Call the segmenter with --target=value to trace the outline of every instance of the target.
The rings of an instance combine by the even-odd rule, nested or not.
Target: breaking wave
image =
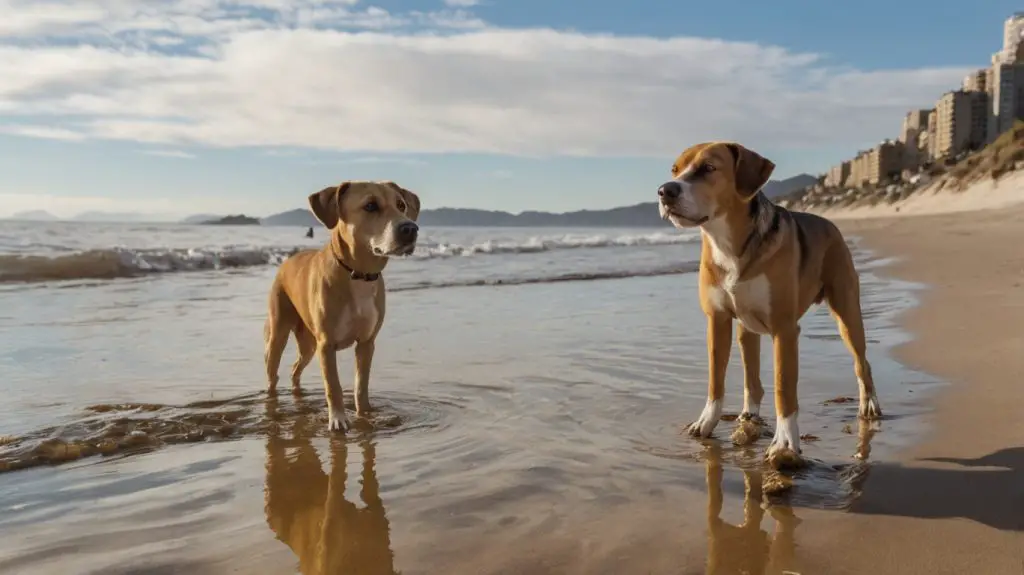
[[[650,234],[627,235],[611,237],[599,235],[584,236],[542,237],[532,237],[525,241],[512,241],[490,240],[465,246],[454,243],[422,243],[414,257],[425,258],[438,258],[460,256],[540,253],[557,250],[670,245],[692,243],[699,240],[699,236],[668,233],[654,233]]]
[[[0,283],[26,283],[71,280],[100,280],[137,277],[151,274],[243,268],[280,264],[287,257],[304,248],[296,247],[241,247],[232,246],[222,248],[138,249],[124,248],[98,249],[51,255],[0,254]],[[422,241],[412,258],[416,260],[462,257],[533,254],[560,250],[672,245],[698,241],[698,236],[665,233],[614,236],[592,235],[587,236],[533,237],[522,240],[490,240],[464,245],[457,243]]]
[[[0,283],[57,281],[63,280],[106,279],[125,278],[157,273],[240,268],[264,265],[278,264],[299,249],[261,248],[211,250],[191,249],[161,250],[133,250],[122,248],[104,250],[92,250],[50,257],[44,256],[0,255]]]

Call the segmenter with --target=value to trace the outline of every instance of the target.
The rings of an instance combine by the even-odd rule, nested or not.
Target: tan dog
[[[866,355],[865,333],[861,314],[859,280],[850,252],[839,230],[828,220],[808,213],[792,212],[775,205],[760,191],[774,170],[774,163],[736,143],[704,143],[689,148],[678,157],[672,168],[672,179],[658,189],[660,214],[678,228],[701,227],[702,251],[699,275],[700,304],[708,319],[709,389],[706,405],[698,420],[688,428],[692,436],[709,437],[721,417],[726,368],[730,357],[733,319],[739,319],[737,338],[744,367],[745,386],[743,420],[758,417],[763,393],[760,377],[760,336],[767,335],[773,339],[777,428],[767,454],[772,463],[800,459],[797,392],[799,320],[813,303],[827,302],[836,320],[842,337],[853,357],[860,390],[859,416],[867,419],[882,416]]]
[[[315,355],[319,358],[329,410],[329,430],[346,431],[348,426],[337,368],[336,351],[355,345],[355,405],[358,416],[369,412],[368,387],[375,340],[385,316],[385,287],[381,274],[390,256],[411,254],[415,248],[418,232],[417,219],[420,209],[419,196],[391,182],[352,181],[324,189],[309,196],[309,206],[313,213],[331,232],[330,240],[322,249],[297,252],[282,263],[270,290],[268,318],[265,325],[265,358],[270,394],[276,393],[279,364],[290,333],[294,334],[299,353],[291,372],[293,389],[299,391],[301,373]]]

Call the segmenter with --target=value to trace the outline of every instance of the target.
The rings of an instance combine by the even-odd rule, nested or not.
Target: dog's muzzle
[[[414,253],[418,236],[419,226],[414,222],[408,221],[398,225],[394,232],[394,238],[397,249],[394,250],[394,255],[406,256]]]
[[[682,185],[676,181],[669,181],[659,187],[657,193],[662,202],[666,204],[673,203],[679,198],[683,191]]]
[[[418,231],[419,229],[417,224],[411,221],[407,221],[399,225],[396,231],[396,238],[398,242],[404,245],[416,242],[418,235]]]

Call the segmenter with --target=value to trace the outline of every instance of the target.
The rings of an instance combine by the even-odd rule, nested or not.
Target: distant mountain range
[[[260,225],[260,219],[238,214],[240,215],[232,215],[219,218],[213,217],[215,218],[200,223],[203,225]]]
[[[659,215],[656,202],[647,202],[635,205],[602,210],[584,210],[562,213],[530,211],[514,214],[508,212],[458,208],[442,208],[421,211],[419,222],[426,226],[507,227],[645,227],[666,225]],[[307,208],[300,208],[261,218],[261,224],[267,226],[284,226],[317,227],[321,225]],[[762,191],[772,199],[815,184],[819,178],[808,174],[802,174],[779,181],[769,181]]]
[[[656,201],[603,210],[584,210],[562,213],[527,211],[517,214],[501,211],[455,208],[441,208],[421,211],[420,223],[430,226],[501,227],[648,227],[666,225],[659,217]],[[122,213],[91,211],[74,216],[70,221],[95,222],[124,222],[128,223],[159,222],[163,218],[134,212]],[[284,226],[317,227],[321,225],[307,208],[300,208],[265,217],[258,221],[265,226]],[[808,174],[802,174],[787,179],[769,181],[762,190],[771,198],[782,196],[816,183],[818,178]],[[31,221],[58,221],[62,219],[42,210],[32,210],[13,214],[12,219]],[[209,222],[236,223],[225,215],[209,214],[197,214],[180,221],[186,224],[200,224]]]

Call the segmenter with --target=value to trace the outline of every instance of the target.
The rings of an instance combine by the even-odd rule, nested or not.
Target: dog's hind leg
[[[268,385],[267,391],[271,394],[276,393],[280,363],[287,341],[288,335],[297,319],[297,314],[293,305],[276,280],[270,293],[268,316],[264,327],[265,350],[265,362]]]
[[[825,286],[825,298],[836,320],[840,334],[855,362],[855,372],[859,385],[859,416],[864,419],[879,419],[882,415],[875,388],[870,365],[866,357],[866,340],[860,301],[859,278],[850,255],[846,254],[844,258],[837,258],[842,269],[829,275],[836,280]]]
[[[291,373],[291,379],[293,391],[297,393],[301,390],[301,385],[300,381],[302,372],[308,365],[316,354],[316,339],[300,320],[293,329],[294,334],[297,347],[297,357],[292,366]]]

